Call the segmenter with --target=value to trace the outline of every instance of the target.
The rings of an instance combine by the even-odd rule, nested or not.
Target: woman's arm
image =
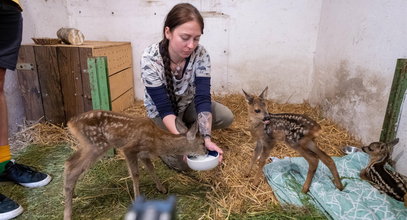
[[[176,134],[180,134],[176,127],[175,120],[176,120],[176,116],[174,114],[170,114],[168,115],[163,118],[163,122],[166,127],[171,133]]]

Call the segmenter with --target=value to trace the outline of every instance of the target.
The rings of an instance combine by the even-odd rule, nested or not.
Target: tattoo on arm
[[[211,135],[212,119],[212,114],[209,112],[202,112],[198,114],[198,120],[197,118],[200,133],[203,135]]]

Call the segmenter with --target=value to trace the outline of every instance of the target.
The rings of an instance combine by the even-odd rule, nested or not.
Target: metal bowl
[[[360,148],[353,146],[346,146],[342,148],[342,150],[345,154],[349,154],[348,155],[356,152],[360,152],[362,151],[361,148]]]

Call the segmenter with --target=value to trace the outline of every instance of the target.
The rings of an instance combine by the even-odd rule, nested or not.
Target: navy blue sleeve
[[[211,77],[196,77],[195,80],[196,89],[195,100],[195,106],[197,114],[201,112],[211,112],[211,97],[210,88],[211,86],[210,81]]]
[[[155,104],[161,118],[163,118],[168,115],[173,114],[175,114],[172,108],[172,105],[167,92],[165,85],[162,85],[158,87],[146,87],[147,92],[150,96]]]

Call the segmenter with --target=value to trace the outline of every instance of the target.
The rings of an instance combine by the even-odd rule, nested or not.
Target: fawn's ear
[[[387,143],[387,148],[391,148],[395,146],[399,141],[399,138],[396,138],[392,141]]]
[[[194,140],[198,131],[198,124],[197,119],[186,133],[186,136],[188,140]]]
[[[188,130],[186,126],[182,120],[181,118],[177,117],[176,116],[175,124],[177,129],[180,134],[184,134],[187,133]]]
[[[242,89],[243,92],[245,96],[246,100],[249,104],[252,103],[254,98],[252,97],[254,96],[252,96],[246,92]]]
[[[262,93],[258,96],[263,99],[266,98],[267,94],[268,86],[266,86],[266,88],[261,92]]]

